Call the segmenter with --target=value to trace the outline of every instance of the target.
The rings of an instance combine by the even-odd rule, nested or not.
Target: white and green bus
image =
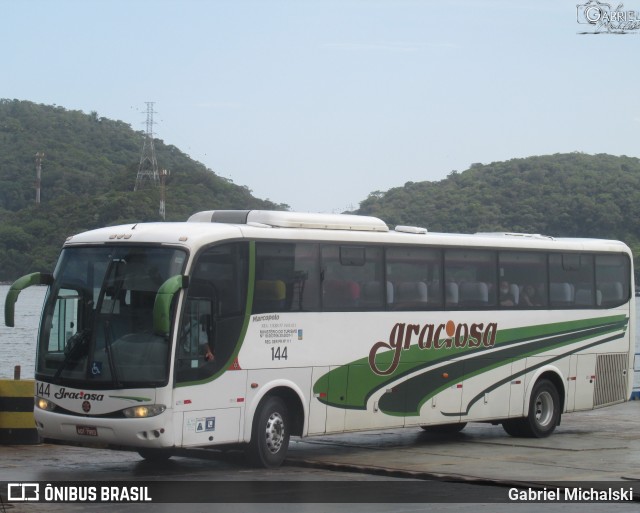
[[[14,325],[14,304],[23,288],[36,284],[49,284],[42,314],[36,358],[35,422],[41,438],[133,448],[146,458],[167,458],[175,448],[241,446],[257,466],[277,466],[285,459],[290,438],[386,428],[421,427],[428,430],[457,431],[468,422],[500,423],[511,436],[543,437],[551,434],[564,414],[624,402],[632,393],[635,317],[632,254],[624,243],[609,240],[571,239],[519,234],[440,235],[419,227],[399,226],[391,231],[383,221],[371,217],[254,211],[201,211],[183,223],[134,224],[94,230],[68,238],[52,275],[36,272],[14,282],[5,305],[6,325]]]

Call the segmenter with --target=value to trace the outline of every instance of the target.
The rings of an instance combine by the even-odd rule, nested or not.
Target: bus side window
[[[445,250],[444,273],[445,282],[457,284],[458,292],[457,308],[476,309],[494,308],[498,300],[498,285],[496,278],[497,255],[495,251],[456,249],[456,250]],[[456,307],[452,303],[450,307]]]
[[[319,311],[319,281],[320,277],[318,257],[318,245],[309,243],[274,243],[256,242],[256,272],[254,288],[254,299],[252,313],[299,311]]]
[[[384,281],[383,256],[382,248],[370,246],[324,245],[321,249],[322,304],[325,311],[348,311],[365,310],[380,311],[385,309],[385,299],[389,295]]]
[[[286,285],[284,281],[277,279],[272,280],[258,280],[255,282],[254,293],[253,313],[274,312],[280,312],[285,310],[287,296],[286,289]]]
[[[68,289],[61,289],[58,294],[58,298],[56,302],[55,309],[51,318],[52,327],[51,330],[51,335],[48,346],[48,351],[53,352],[60,352],[64,350],[63,343],[69,340],[79,329],[79,320],[81,316],[80,308],[82,300],[80,293],[74,290]]]
[[[240,341],[244,317],[248,268],[248,244],[243,242],[217,245],[210,247],[199,256],[193,268],[183,307],[178,341],[176,349],[176,382],[185,382],[204,379],[224,368],[228,368],[236,346]]]
[[[549,294],[551,306],[561,308],[593,308],[596,303],[596,296],[594,282],[594,257],[590,254],[564,253],[550,253],[549,258]]]
[[[501,292],[500,303],[501,307],[532,308],[547,306],[547,296],[545,292],[545,286],[547,282],[547,254],[540,252],[512,251],[500,251],[499,256],[499,272],[500,282],[506,291]],[[505,282],[509,287],[504,287]]]
[[[441,274],[442,264],[442,252],[436,249],[404,247],[392,247],[386,249],[386,271],[388,283],[387,290],[391,289],[393,295],[388,298],[390,308],[394,310],[424,310],[442,307],[443,301],[443,295]]]
[[[181,349],[185,356],[197,358],[199,354],[204,355],[208,346],[212,350],[214,349],[209,345],[213,343],[212,330],[212,320],[214,313],[214,303],[216,296],[214,288],[210,283],[208,287],[199,283],[192,283],[189,288],[183,319],[181,337]]]
[[[596,282],[596,294],[597,305],[604,308],[610,308],[624,304],[629,299],[631,290],[630,279],[630,263],[626,255],[621,254],[617,255],[596,255],[595,260]]]

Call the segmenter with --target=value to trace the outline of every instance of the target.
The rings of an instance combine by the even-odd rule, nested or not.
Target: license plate
[[[97,427],[85,426],[76,426],[76,430],[78,435],[87,436],[98,436]]]

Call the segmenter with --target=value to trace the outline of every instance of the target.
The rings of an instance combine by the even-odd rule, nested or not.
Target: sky
[[[154,102],[154,135],[237,184],[249,187],[256,197],[290,205],[291,209],[306,212],[339,212],[356,208],[369,194],[413,182],[442,180],[453,170],[462,172],[474,164],[573,151],[640,157],[640,68],[638,64],[640,29],[631,28],[626,34],[594,33],[594,26],[578,22],[578,0],[453,0],[0,0],[0,98],[27,100],[124,121],[136,130],[145,131],[146,102]],[[640,12],[640,0],[629,0],[618,10]]]

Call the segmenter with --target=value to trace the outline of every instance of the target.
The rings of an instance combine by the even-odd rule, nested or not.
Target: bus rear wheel
[[[247,457],[254,466],[266,468],[273,468],[281,465],[287,454],[290,436],[289,412],[285,403],[280,397],[272,396],[266,398],[260,403],[253,420],[251,440],[247,448]]]
[[[503,422],[503,427],[507,433],[512,436],[534,438],[543,438],[552,434],[559,422],[561,414],[560,407],[560,399],[558,391],[554,384],[550,381],[546,379],[542,379],[535,384],[532,393],[527,417],[519,419],[510,419]]]

